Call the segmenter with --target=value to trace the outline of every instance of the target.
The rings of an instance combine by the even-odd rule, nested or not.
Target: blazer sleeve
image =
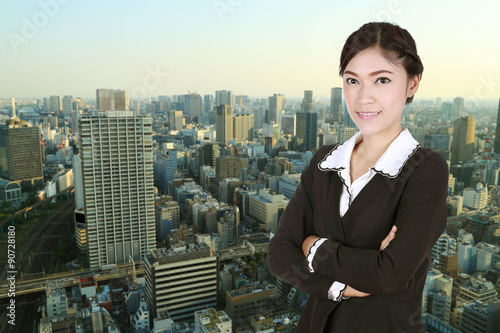
[[[334,280],[326,276],[309,272],[305,258],[302,249],[302,244],[305,238],[315,234],[313,225],[314,215],[313,178],[314,168],[317,164],[317,160],[321,150],[318,150],[307,167],[301,175],[301,180],[298,186],[281,217],[278,227],[274,236],[270,241],[268,248],[268,264],[271,271],[295,287],[317,298],[328,299],[328,291]]]
[[[445,228],[447,213],[446,204],[448,180],[448,167],[443,158],[434,153],[419,164],[409,178],[402,193],[396,215],[395,224],[398,228],[396,236],[385,250],[348,247],[338,242],[330,240],[325,241],[318,249],[312,263],[315,272],[345,283],[358,290],[376,295],[391,294],[405,289],[417,270],[428,257],[435,243]]]

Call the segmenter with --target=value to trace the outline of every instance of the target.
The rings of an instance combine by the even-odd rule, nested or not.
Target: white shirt
[[[343,183],[339,207],[340,215],[342,218],[349,208],[352,202],[370,180],[378,173],[389,178],[394,178],[398,176],[406,162],[413,154],[420,145],[412,136],[408,129],[404,129],[393,141],[384,153],[375,164],[367,172],[351,183],[350,170],[350,162],[353,150],[356,144],[362,141],[362,133],[358,132],[350,139],[337,146],[318,164],[318,168],[324,171],[336,171]],[[316,252],[319,247],[328,238],[319,238],[311,248],[307,257],[308,267],[311,273],[315,272],[312,266],[313,259]],[[334,290],[339,290],[339,282],[334,282],[328,293],[330,299],[333,299]]]

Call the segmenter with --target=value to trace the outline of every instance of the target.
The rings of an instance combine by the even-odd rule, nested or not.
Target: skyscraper
[[[11,100],[12,117],[14,117],[16,116],[16,111],[15,100],[13,96],[11,99]]]
[[[33,185],[38,184],[43,185],[43,168],[40,129],[24,121],[17,121],[9,119],[6,124],[0,127],[0,177],[12,181],[20,182],[23,188],[29,188]]]
[[[253,139],[254,119],[254,114],[238,114],[233,117],[233,137],[237,139],[246,139],[251,140]]]
[[[72,114],[73,108],[73,96],[69,95],[65,95],[62,100],[63,104],[62,110],[63,108],[63,113],[65,116],[69,116]]]
[[[56,114],[54,115],[58,115],[61,110],[61,100],[60,96],[50,96],[50,112]]]
[[[451,165],[455,165],[460,163],[460,162],[464,163],[472,160],[473,156],[475,136],[475,122],[472,116],[466,116],[455,120],[454,125],[453,139],[452,143],[451,158]]]
[[[304,92],[304,96],[303,101],[301,105],[302,112],[313,112],[314,105],[313,98],[313,91],[311,90],[305,90]]]
[[[96,89],[96,109],[103,111],[111,111],[115,110],[119,111],[124,110],[129,110],[129,102],[128,91],[121,90],[105,89]]]
[[[464,109],[464,99],[461,97],[456,97],[453,101],[452,111],[452,115],[453,119],[458,119],[456,118],[462,117]]]
[[[181,111],[177,111],[173,110],[169,112],[169,125],[171,130],[179,131],[179,130],[183,129],[183,112]]]
[[[232,106],[226,105],[218,105],[214,108],[216,108],[216,140],[217,142],[226,144],[228,140],[233,138],[233,110]]]
[[[184,113],[191,116],[191,118],[200,116],[202,112],[202,100],[200,95],[195,93],[191,93],[186,95],[185,94],[184,105],[185,105],[184,109]]]
[[[93,270],[103,265],[128,262],[130,256],[135,259],[143,259],[145,254],[155,247],[154,185],[153,174],[152,118],[137,114],[132,111],[97,111],[83,115],[80,119],[79,132],[82,138],[79,142],[83,177],[85,217],[87,232],[89,265]]]
[[[335,87],[331,89],[331,93],[330,110],[331,115],[330,119],[332,124],[336,122],[336,123],[340,123],[340,117],[342,105],[342,88],[338,87]]]
[[[280,117],[279,115],[284,109],[285,96],[280,94],[273,94],[275,95],[269,97],[269,123],[273,122],[279,125]]]
[[[234,106],[233,105],[233,98],[232,91],[222,90],[218,90],[217,92],[216,90],[215,105],[215,106],[226,105]]]
[[[495,136],[494,149],[494,153],[496,154],[500,154],[500,97],[499,99],[499,103],[497,117],[497,124]]]
[[[213,95],[204,95],[204,113],[207,113],[207,115],[209,111],[213,111],[214,104],[214,100]]]

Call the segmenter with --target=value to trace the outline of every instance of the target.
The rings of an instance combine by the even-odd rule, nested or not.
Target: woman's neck
[[[371,160],[377,161],[384,153],[397,136],[401,133],[402,129],[400,127],[398,131],[394,131],[390,134],[368,135],[363,135],[363,139],[355,148],[359,154],[363,155],[366,159]]]

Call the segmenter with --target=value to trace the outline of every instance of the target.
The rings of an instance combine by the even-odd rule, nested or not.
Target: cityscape
[[[342,4],[332,1],[302,2],[229,0],[82,2],[64,0],[30,0],[25,3],[8,3],[0,12],[3,77],[0,98],[0,332],[237,333],[294,332],[309,296],[271,272],[267,263],[268,244],[313,155],[320,147],[345,142],[359,131],[347,112],[337,61],[347,36],[368,21],[395,21],[414,35],[425,70],[414,101],[403,109],[402,124],[423,147],[432,149],[447,161],[449,168],[446,229],[433,247],[422,299],[424,332],[500,332],[500,45],[491,41],[500,29],[497,17],[500,3],[484,0],[461,6],[451,1],[414,3],[404,0],[375,0]]]

